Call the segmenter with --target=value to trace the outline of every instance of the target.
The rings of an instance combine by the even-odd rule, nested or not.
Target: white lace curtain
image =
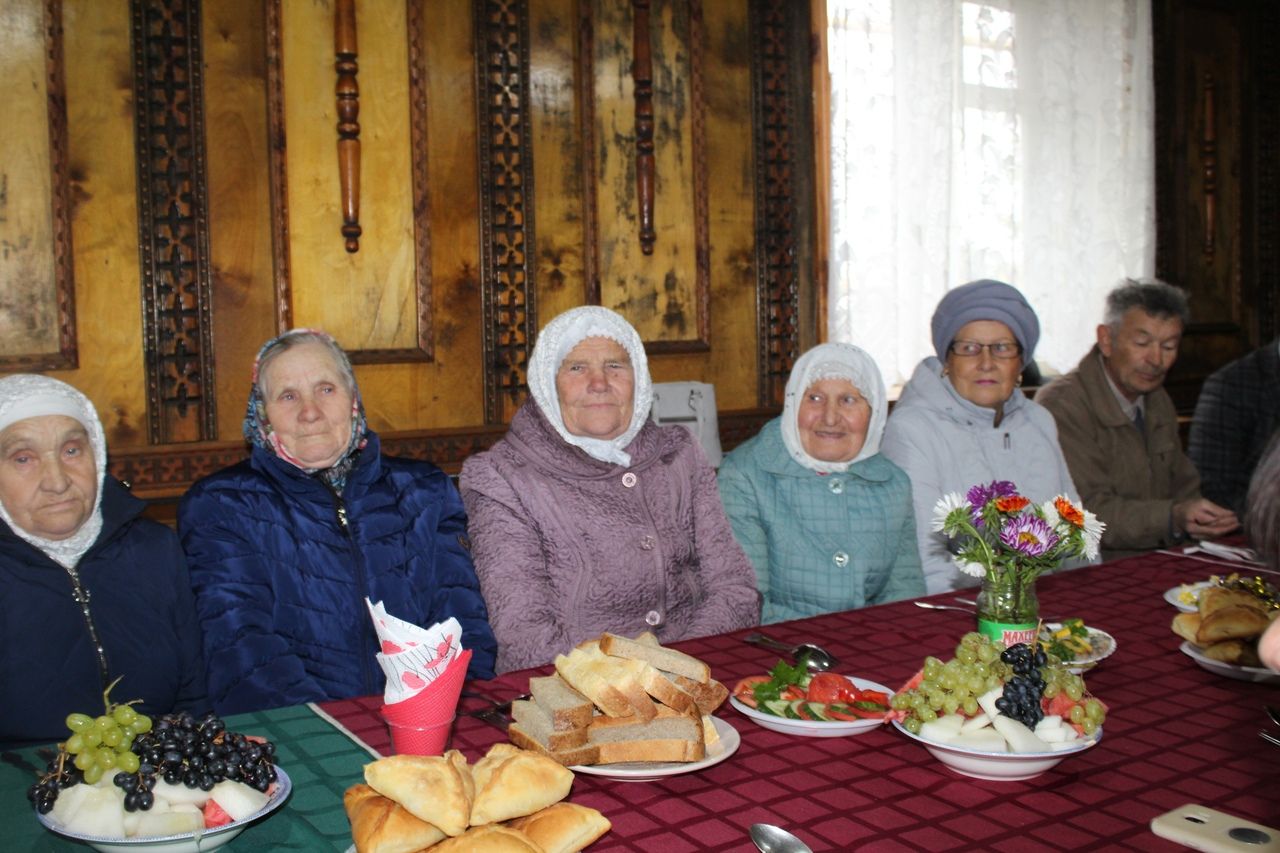
[[[951,0],[828,0],[829,63],[832,80],[832,193],[829,338],[861,345],[875,356],[890,387],[907,379],[922,356],[932,354],[928,326],[934,307],[946,290],[977,278],[1003,279],[1021,289],[1037,311],[1043,329],[1036,359],[1050,371],[1068,371],[1091,346],[1106,292],[1123,277],[1152,275],[1154,263],[1153,97],[1150,0],[1006,0],[998,4]]]

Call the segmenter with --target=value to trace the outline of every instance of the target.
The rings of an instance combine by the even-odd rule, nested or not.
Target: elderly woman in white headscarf
[[[0,743],[62,740],[68,733],[63,720],[72,712],[101,713],[103,691],[118,677],[112,700],[142,699],[139,709],[149,714],[206,709],[200,638],[185,563],[176,535],[167,527],[140,517],[145,505],[107,472],[104,430],[89,399],[68,384],[45,376],[18,374],[0,380],[0,604]]]
[[[498,645],[498,672],[543,664],[582,641],[607,631],[632,636],[648,629],[664,642],[756,625],[760,606],[751,565],[735,541],[721,505],[714,474],[692,434],[680,427],[660,427],[649,421],[652,385],[640,336],[622,317],[607,309],[589,306],[571,310],[552,320],[540,334],[528,368],[531,397],[514,416],[508,434],[490,450],[467,459],[459,481],[469,520],[474,560]]]
[[[812,348],[798,359],[787,382],[783,414],[764,426],[760,433],[728,454],[720,470],[719,484],[725,508],[737,537],[755,567],[763,604],[763,622],[767,623],[866,606],[924,594],[924,582],[918,553],[909,479],[905,473],[878,452],[888,410],[883,378],[870,355],[849,344],[827,343]]]

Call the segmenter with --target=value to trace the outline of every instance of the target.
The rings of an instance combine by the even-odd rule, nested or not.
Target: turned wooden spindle
[[[335,90],[338,119],[337,127],[338,137],[337,147],[343,224],[341,228],[346,252],[357,252],[362,231],[359,221],[360,190],[359,91],[356,77],[358,72],[355,0],[337,0],[334,14],[335,68],[337,79]]]
[[[639,238],[642,251],[645,255],[653,254],[656,237],[654,222],[654,191],[655,183],[653,79],[650,33],[650,0],[633,0],[633,59],[632,72],[634,84],[636,148],[636,177],[637,199],[640,227]]]
[[[1211,259],[1215,253],[1216,209],[1218,173],[1218,155],[1216,133],[1216,85],[1212,73],[1206,72],[1204,76],[1203,96],[1204,108],[1204,119],[1200,147],[1204,201],[1202,252],[1207,259]]]

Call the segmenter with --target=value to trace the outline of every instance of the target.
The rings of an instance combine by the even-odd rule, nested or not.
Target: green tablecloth
[[[277,744],[277,760],[290,776],[293,786],[291,797],[281,808],[247,828],[240,836],[222,849],[229,851],[345,851],[351,844],[350,829],[342,805],[342,795],[346,788],[362,779],[362,766],[373,759],[364,749],[306,705],[228,717],[229,730],[263,736]],[[26,790],[36,777],[7,760],[0,763],[0,844],[8,853],[56,853],[88,849],[82,845],[60,837],[42,828],[26,799]],[[42,769],[46,762],[37,756],[35,748],[17,751],[21,758]]]

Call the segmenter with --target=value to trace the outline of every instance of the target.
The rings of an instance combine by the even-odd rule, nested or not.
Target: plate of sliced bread
[[[530,699],[513,702],[508,736],[513,744],[545,755],[581,773],[640,782],[700,770],[725,760],[737,749],[741,739],[732,725],[711,716],[729,695],[726,687],[711,677],[708,665],[694,657],[660,645],[648,632],[633,639],[611,634],[584,643],[556,659],[556,674],[529,679]]]

